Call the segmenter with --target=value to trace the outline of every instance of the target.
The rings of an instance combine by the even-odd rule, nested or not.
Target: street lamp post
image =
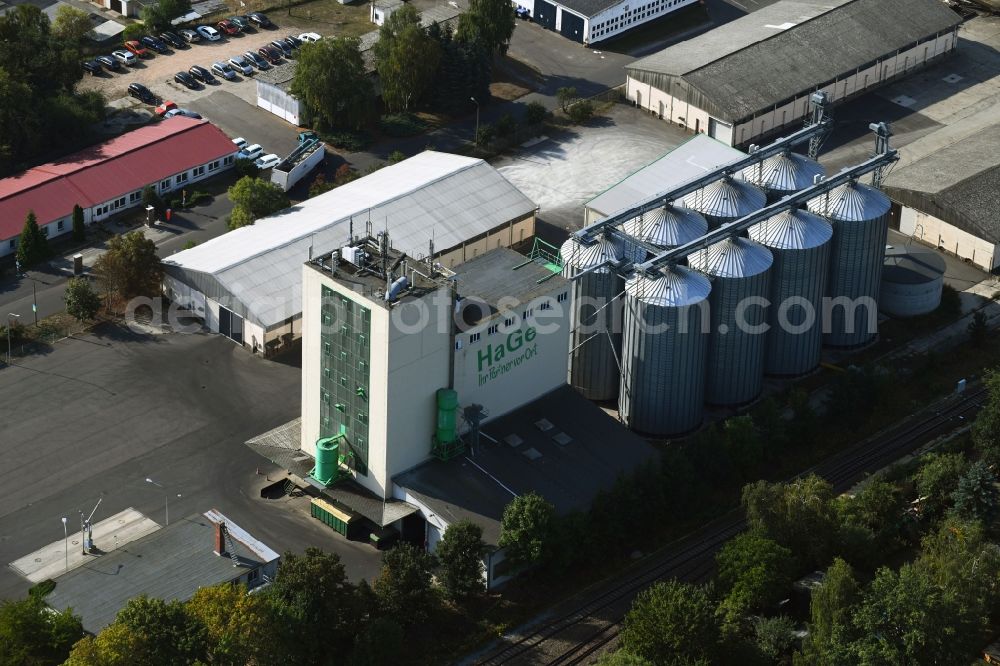
[[[67,518],[62,516],[62,522],[64,529],[64,539],[65,561],[65,571],[68,572],[68,537]]]
[[[8,346],[8,351],[7,362],[10,366],[12,359],[11,332],[11,324],[12,320],[11,317],[20,318],[20,315],[15,313],[8,313],[8,324],[7,328]]]
[[[475,138],[475,143],[478,147],[479,143],[479,127],[480,109],[480,105],[474,96],[469,99],[474,102],[476,106],[476,115]]]
[[[165,526],[169,524],[169,493],[165,493]],[[145,480],[146,482],[158,487],[158,488],[165,489],[165,487],[159,483],[147,477]],[[182,497],[179,493],[176,497]]]

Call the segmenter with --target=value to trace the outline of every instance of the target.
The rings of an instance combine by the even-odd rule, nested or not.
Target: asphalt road
[[[300,369],[254,357],[221,336],[199,334],[141,335],[107,324],[95,334],[57,342],[49,353],[18,360],[16,365],[0,369],[0,402],[11,407],[0,416],[0,446],[5,464],[0,468],[0,562],[6,564],[62,537],[61,517],[69,516],[71,526],[103,496],[95,522],[131,506],[162,524],[165,518],[164,495],[169,492],[171,519],[216,508],[274,549],[300,551],[310,544],[340,553],[352,578],[370,577],[376,570],[379,555],[370,547],[344,540],[303,511],[302,502],[262,500],[258,494],[268,477],[256,475],[277,472],[273,466],[242,444],[247,439],[299,416]],[[0,599],[23,595],[29,584],[6,566],[0,568]],[[164,491],[144,482],[148,476],[164,487]]]

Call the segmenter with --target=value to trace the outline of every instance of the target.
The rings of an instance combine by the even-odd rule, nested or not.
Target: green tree
[[[230,229],[234,229],[252,224],[258,219],[277,212],[289,206],[289,201],[287,196],[280,186],[262,179],[244,176],[228,189],[228,195],[234,205],[229,224]]]
[[[787,595],[791,584],[794,561],[791,551],[756,531],[750,531],[741,534],[728,541],[716,556],[720,589],[725,596],[718,610],[727,624],[736,626],[750,613],[762,611],[776,604]]]
[[[972,428],[971,435],[976,448],[982,458],[989,466],[996,467],[1000,462],[1000,373],[996,369],[985,372],[983,379],[983,383],[988,392],[988,398],[977,416]]]
[[[506,0],[470,0],[468,11],[460,15],[456,38],[459,42],[478,43],[490,54],[506,55],[515,26],[515,14],[514,5]]]
[[[898,540],[902,525],[904,500],[892,484],[879,480],[873,480],[853,497],[845,495],[836,500],[835,504],[839,518],[839,538],[841,554],[852,562],[870,564],[872,568],[890,552],[899,546]]]
[[[930,518],[937,518],[944,514],[951,505],[954,493],[958,486],[959,481],[967,469],[968,465],[964,455],[960,453],[932,453],[924,456],[923,463],[917,473],[915,478],[918,495],[923,498],[921,506],[921,515]]]
[[[436,554],[442,568],[441,581],[446,595],[453,600],[462,600],[482,592],[485,588],[483,557],[488,549],[482,538],[482,528],[468,520],[462,520],[449,526],[437,546]]]
[[[621,650],[660,666],[681,666],[702,660],[713,664],[719,653],[719,630],[710,593],[706,588],[672,580],[656,583],[639,593],[625,617],[620,639]]]
[[[67,658],[74,643],[84,636],[80,619],[68,611],[56,612],[48,608],[40,598],[29,596],[22,600],[0,600],[0,664],[39,666],[62,663]]]
[[[836,424],[844,426],[853,431],[863,427],[885,402],[886,398],[890,394],[891,374],[883,368],[875,366],[856,367],[851,365],[844,372],[837,375],[832,384],[826,407],[827,413],[836,420]]]
[[[954,516],[944,520],[939,528],[922,539],[920,555],[915,564],[921,571],[925,572],[938,587],[951,593],[962,606],[964,613],[971,617],[990,614],[995,617],[1000,608],[1000,549],[995,543],[991,543],[982,524],[975,522],[963,522]]]
[[[985,345],[990,335],[990,331],[987,318],[983,310],[977,310],[974,314],[967,328],[971,341],[974,346],[981,347]]]
[[[752,623],[754,631],[754,641],[759,652],[771,663],[780,663],[782,657],[790,653],[795,640],[794,632],[795,624],[791,619],[783,615],[773,617],[755,617]]]
[[[164,202],[162,198],[158,193],[155,187],[151,185],[146,185],[143,189],[141,194],[143,206],[153,206],[158,211],[162,212],[165,208]]]
[[[595,112],[594,104],[589,100],[580,100],[572,104],[567,111],[568,116],[571,121],[578,124],[583,123],[592,118]]]
[[[761,481],[746,485],[742,492],[742,501],[750,526],[790,550],[804,566],[822,566],[827,562],[836,534],[837,518],[833,503],[833,490],[829,483],[814,474],[786,483],[772,483]]]
[[[421,548],[405,542],[401,542],[393,548],[383,553],[381,570],[373,585],[373,589],[384,612],[403,624],[417,624],[425,619],[434,602],[434,593],[432,587],[432,573],[436,565],[435,557]]]
[[[471,110],[473,104],[469,98],[473,98],[483,105],[490,99],[489,85],[492,78],[493,55],[477,40],[466,41],[455,36],[450,25],[441,26],[436,22],[427,28],[427,35],[439,45],[441,56],[429,97],[432,101],[435,107],[450,113],[465,113]]]
[[[250,595],[244,586],[225,584],[199,588],[185,604],[188,614],[204,626],[207,634],[207,654],[210,664],[259,664],[274,663],[281,658],[268,638],[270,616],[264,596],[259,594]]]
[[[837,642],[843,640],[846,631],[850,626],[853,609],[860,599],[860,587],[854,576],[851,566],[841,558],[836,558],[827,570],[820,586],[811,592],[809,633],[803,645],[803,651],[806,657],[806,663],[822,666],[832,666],[837,663]]]
[[[42,233],[38,225],[34,211],[29,211],[17,244],[16,258],[23,270],[31,267],[51,256],[46,237]]]
[[[390,617],[376,618],[358,635],[350,658],[348,662],[350,666],[394,666],[400,662],[404,646],[404,631],[400,623]]]
[[[561,87],[556,91],[556,96],[560,107],[564,113],[567,113],[569,105],[577,99],[577,89],[574,87]]]
[[[310,118],[316,122],[318,128],[327,131],[337,128],[360,129],[367,120],[372,99],[372,87],[359,48],[359,42],[356,38],[335,37],[304,45],[299,52],[291,90],[308,108]]]
[[[52,24],[52,31],[53,35],[72,44],[80,44],[93,27],[89,14],[70,5],[62,4],[57,7],[55,19]]]
[[[114,624],[124,628],[128,633],[140,637],[144,649],[141,657],[134,655],[142,663],[159,664],[165,666],[186,666],[207,658],[207,631],[198,619],[188,613],[183,603],[176,601],[167,602],[142,595],[131,599],[117,615]]]
[[[134,231],[124,235],[117,235],[108,240],[107,249],[95,262],[94,271],[98,282],[104,291],[110,304],[123,305],[130,299],[139,296],[157,296],[160,292],[162,277],[162,266],[153,241],[146,238],[141,231]]]
[[[432,84],[441,56],[440,45],[426,33],[421,24],[419,12],[411,5],[407,4],[393,12],[379,29],[379,38],[373,48],[376,68],[381,84],[383,101],[390,112],[407,111],[419,101]]]
[[[78,205],[74,205],[72,213],[72,239],[76,242],[81,242],[85,240],[86,234],[83,209]]]
[[[501,529],[498,545],[506,550],[506,558],[514,566],[541,562],[551,549],[554,532],[554,506],[537,493],[531,492],[514,498],[505,508],[501,520]]]
[[[141,13],[142,18],[149,31],[160,31],[170,29],[172,19],[186,14],[191,11],[191,4],[189,0],[158,0],[158,2],[144,6]]]
[[[64,297],[67,313],[79,321],[89,320],[94,318],[100,310],[102,300],[87,278],[75,277],[68,280]]]
[[[524,120],[526,124],[531,125],[537,124],[542,122],[548,117],[549,113],[545,106],[536,101],[537,102],[530,102],[525,108]]]
[[[123,624],[112,623],[101,631],[96,637],[86,636],[74,645],[65,666],[135,666],[152,663],[150,638],[134,631],[129,627]]]
[[[597,666],[655,666],[653,663],[641,657],[632,654],[623,650],[618,650],[614,652],[607,653],[598,660]]]
[[[992,526],[1000,509],[1000,492],[997,488],[997,479],[984,462],[980,461],[972,464],[960,479],[952,496],[955,514],[962,519],[968,521],[979,521],[988,526]]]

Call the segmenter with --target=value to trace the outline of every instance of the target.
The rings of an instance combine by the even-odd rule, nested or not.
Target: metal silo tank
[[[618,360],[621,347],[622,316],[624,279],[609,266],[605,265],[574,280],[571,316],[570,350],[568,382],[590,400],[612,400],[617,396],[620,371]],[[564,243],[560,252],[563,262],[562,277],[572,278],[594,267],[626,258],[633,262],[645,259],[645,251],[618,238],[603,234],[592,245],[584,245],[571,238]]]
[[[747,183],[730,176],[726,176],[696,191],[689,194],[683,198],[682,205],[701,213],[707,221],[710,229],[718,228],[722,224],[736,220],[758,210],[766,205],[766,196],[762,191]]]
[[[743,170],[742,175],[744,180],[762,189],[767,196],[768,203],[773,203],[786,196],[807,188],[815,184],[817,176],[825,176],[825,169],[816,161],[796,153],[784,152],[769,157],[754,165]]]
[[[872,340],[877,332],[877,307],[887,234],[890,201],[884,194],[869,186],[852,181],[834,188],[829,192],[807,202],[808,210],[829,220],[833,227],[827,295],[831,300],[823,308],[830,314],[824,321],[824,344],[839,347],[851,347],[864,344]],[[841,306],[839,302],[847,302],[849,310]]]
[[[631,236],[655,246],[666,249],[686,244],[704,235],[708,228],[708,223],[701,214],[684,207],[669,204],[644,213],[626,222],[622,229]]]
[[[717,405],[739,405],[751,401],[760,393],[763,383],[766,320],[768,308],[762,307],[769,294],[769,277],[773,259],[769,250],[747,239],[733,236],[688,256],[688,265],[712,277],[711,314],[711,331],[706,369],[705,402]]]
[[[800,209],[786,210],[748,229],[750,239],[768,248],[774,257],[771,270],[768,321],[769,329],[766,335],[765,374],[785,376],[801,375],[817,367],[821,359],[822,337],[822,301],[826,289],[831,240],[833,233],[832,226],[825,219]]]
[[[626,287],[622,357],[623,369],[619,397],[619,412],[624,423],[631,429],[654,435],[675,435],[692,430],[702,422],[704,407],[704,376],[708,343],[707,326],[707,304],[712,288],[707,278],[683,266],[659,269],[654,275],[638,273],[627,280]]]

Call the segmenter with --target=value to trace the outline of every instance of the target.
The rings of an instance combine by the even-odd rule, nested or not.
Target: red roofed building
[[[71,216],[74,205],[82,206],[86,225],[101,220],[124,209],[141,205],[142,190],[150,184],[161,194],[177,190],[234,166],[237,149],[230,139],[218,128],[204,120],[176,116],[158,123],[141,128],[47,164],[38,166],[17,175],[0,180],[0,256],[13,253],[28,212],[34,211],[42,232],[51,238],[71,231]]]

